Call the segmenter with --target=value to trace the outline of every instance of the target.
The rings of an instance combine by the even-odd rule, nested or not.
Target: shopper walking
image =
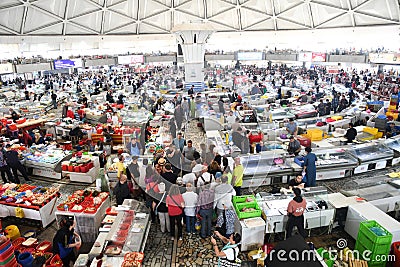
[[[304,215],[303,215],[306,208],[306,201],[301,195],[301,190],[298,188],[293,188],[293,193],[294,191],[295,197],[289,203],[287,210],[288,216],[287,229],[286,227],[287,233],[287,238],[291,237],[294,226],[296,226],[299,232],[303,237],[304,238],[306,237],[306,233],[304,229]]]
[[[174,240],[175,236],[175,225],[177,226],[178,232],[178,236],[179,240],[182,240],[182,220],[183,210],[185,206],[184,201],[184,200],[181,194],[178,186],[174,184],[175,185],[172,185],[169,191],[169,194],[166,199],[166,203],[170,220],[170,232],[171,240]]]
[[[3,147],[3,143],[1,141],[0,144],[0,166],[1,176],[4,183],[4,184],[9,182],[7,181],[14,182],[14,179],[12,174],[10,170],[10,168],[7,164],[4,153],[5,153],[5,151]],[[6,175],[7,173],[7,177],[6,179]],[[7,179],[8,177],[8,181]]]
[[[28,177],[27,173],[24,166],[22,164],[19,159],[18,152],[14,150],[11,149],[11,145],[7,143],[6,147],[6,151],[5,154],[7,165],[10,166],[14,176],[14,182],[20,184],[20,181],[18,177],[18,171],[21,173],[25,180],[26,181],[31,181]]]
[[[170,218],[168,213],[168,209],[166,205],[167,192],[165,190],[165,186],[160,186],[160,200],[154,199],[153,205],[155,206],[154,209],[155,214],[157,214],[160,222],[160,228],[162,233],[166,232],[170,233]]]
[[[186,187],[186,192],[182,194],[185,204],[184,213],[185,211],[186,223],[186,230],[189,235],[194,234],[195,234],[196,206],[198,201],[198,197],[197,193],[194,192],[194,188],[192,184],[187,182]]]
[[[129,187],[127,183],[127,176],[124,174],[123,173],[120,177],[120,178],[115,187],[113,192],[116,198],[116,201],[117,205],[122,205],[125,199],[130,199],[131,197],[130,191]]]
[[[210,188],[210,184],[206,183],[203,187],[203,191],[200,192],[197,205],[197,213],[202,217],[201,224],[201,232],[200,234],[201,238],[205,238],[211,236],[212,220],[213,213],[214,191]]]
[[[232,180],[233,186],[236,192],[236,196],[240,196],[241,194],[241,187],[243,183],[243,179],[244,169],[243,165],[241,163],[240,157],[236,157],[234,161],[234,167],[232,176]]]
[[[55,109],[57,109],[57,96],[54,92],[53,90],[51,93],[51,98],[54,110]]]
[[[305,150],[307,154],[304,158],[304,166],[303,171],[305,172],[306,178],[306,187],[311,187],[316,186],[316,164],[317,158],[316,156],[312,151],[311,147],[306,147]]]

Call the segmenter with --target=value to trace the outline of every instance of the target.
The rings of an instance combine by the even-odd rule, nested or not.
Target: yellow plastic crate
[[[399,115],[398,113],[388,111],[387,113],[386,111],[386,116],[389,117],[389,116],[394,118],[393,119],[393,120],[397,120]]]
[[[336,116],[331,116],[331,119],[338,121],[338,120],[342,120],[343,118],[343,116],[335,115]]]
[[[364,132],[368,133],[374,136],[378,134],[378,129],[376,128],[369,127],[365,127],[363,131]]]
[[[383,136],[383,132],[379,132],[373,137],[376,139],[382,138]]]
[[[323,137],[324,132],[322,130],[318,129],[308,129],[306,135],[306,137],[310,139],[312,141],[320,141],[324,138]]]

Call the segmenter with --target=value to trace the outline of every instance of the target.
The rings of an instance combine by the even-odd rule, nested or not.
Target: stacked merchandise
[[[0,266],[9,267],[13,267],[17,266],[17,263],[16,258],[14,253],[14,249],[9,238],[4,237],[6,236],[1,236],[0,241]]]
[[[386,266],[386,256],[390,253],[392,237],[392,234],[385,229],[381,226],[375,221],[366,221],[360,223],[360,227],[356,243],[355,250],[359,251],[360,255],[364,255],[364,251],[369,251],[368,255],[369,259],[369,267],[382,267]]]
[[[261,217],[261,210],[258,205],[254,196],[250,195],[247,195],[243,196],[234,196],[232,200],[233,205],[236,211],[237,215],[239,219],[253,218],[257,217]]]
[[[387,110],[386,115],[389,121],[390,120],[397,120],[398,118],[398,112],[397,108],[398,100],[398,96],[396,95],[392,95],[390,99],[390,101],[389,106]]]

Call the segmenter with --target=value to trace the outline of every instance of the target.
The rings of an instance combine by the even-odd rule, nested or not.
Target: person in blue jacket
[[[53,239],[53,254],[59,254],[64,266],[70,266],[70,262],[74,263],[76,259],[76,256],[73,249],[81,246],[81,241],[76,242],[75,240],[78,239],[80,240],[79,236],[74,230],[75,226],[75,222],[73,218],[69,217],[63,217],[60,222],[60,228]]]
[[[316,186],[316,164],[317,158],[316,156],[312,151],[311,147],[306,147],[305,150],[307,154],[304,158],[304,171],[306,174],[306,187],[311,187]]]

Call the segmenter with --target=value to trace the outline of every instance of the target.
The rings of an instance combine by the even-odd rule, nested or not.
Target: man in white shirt
[[[214,181],[213,177],[212,176],[208,171],[208,167],[203,165],[203,168],[201,173],[199,177],[198,175],[197,182],[197,183],[196,187],[200,187],[206,184],[209,184]]]
[[[194,192],[193,193],[194,189],[191,183],[187,183],[189,184],[186,184],[186,192],[182,194],[182,196],[184,200],[185,206],[184,211],[186,219],[186,230],[189,235],[194,234],[196,230],[195,231],[196,211],[196,207],[198,199],[198,194]]]
[[[227,183],[228,179],[229,178],[225,175],[224,174],[221,178],[221,182],[222,182],[220,185],[216,186],[214,191],[215,193],[214,204],[214,208],[217,207],[217,215],[222,214],[223,210],[224,210],[224,206],[228,209],[232,208],[232,201],[231,201],[233,196],[236,196],[236,192],[233,187],[233,186]]]
[[[195,165],[190,173],[183,175],[182,180],[183,184],[187,185],[188,184],[195,184],[195,181],[200,174],[201,174],[203,167],[204,166],[200,164],[196,164],[198,165]]]
[[[226,119],[227,125],[230,127],[234,122],[235,124],[236,118],[236,117],[233,113],[233,111],[230,111],[228,115],[227,114]]]

